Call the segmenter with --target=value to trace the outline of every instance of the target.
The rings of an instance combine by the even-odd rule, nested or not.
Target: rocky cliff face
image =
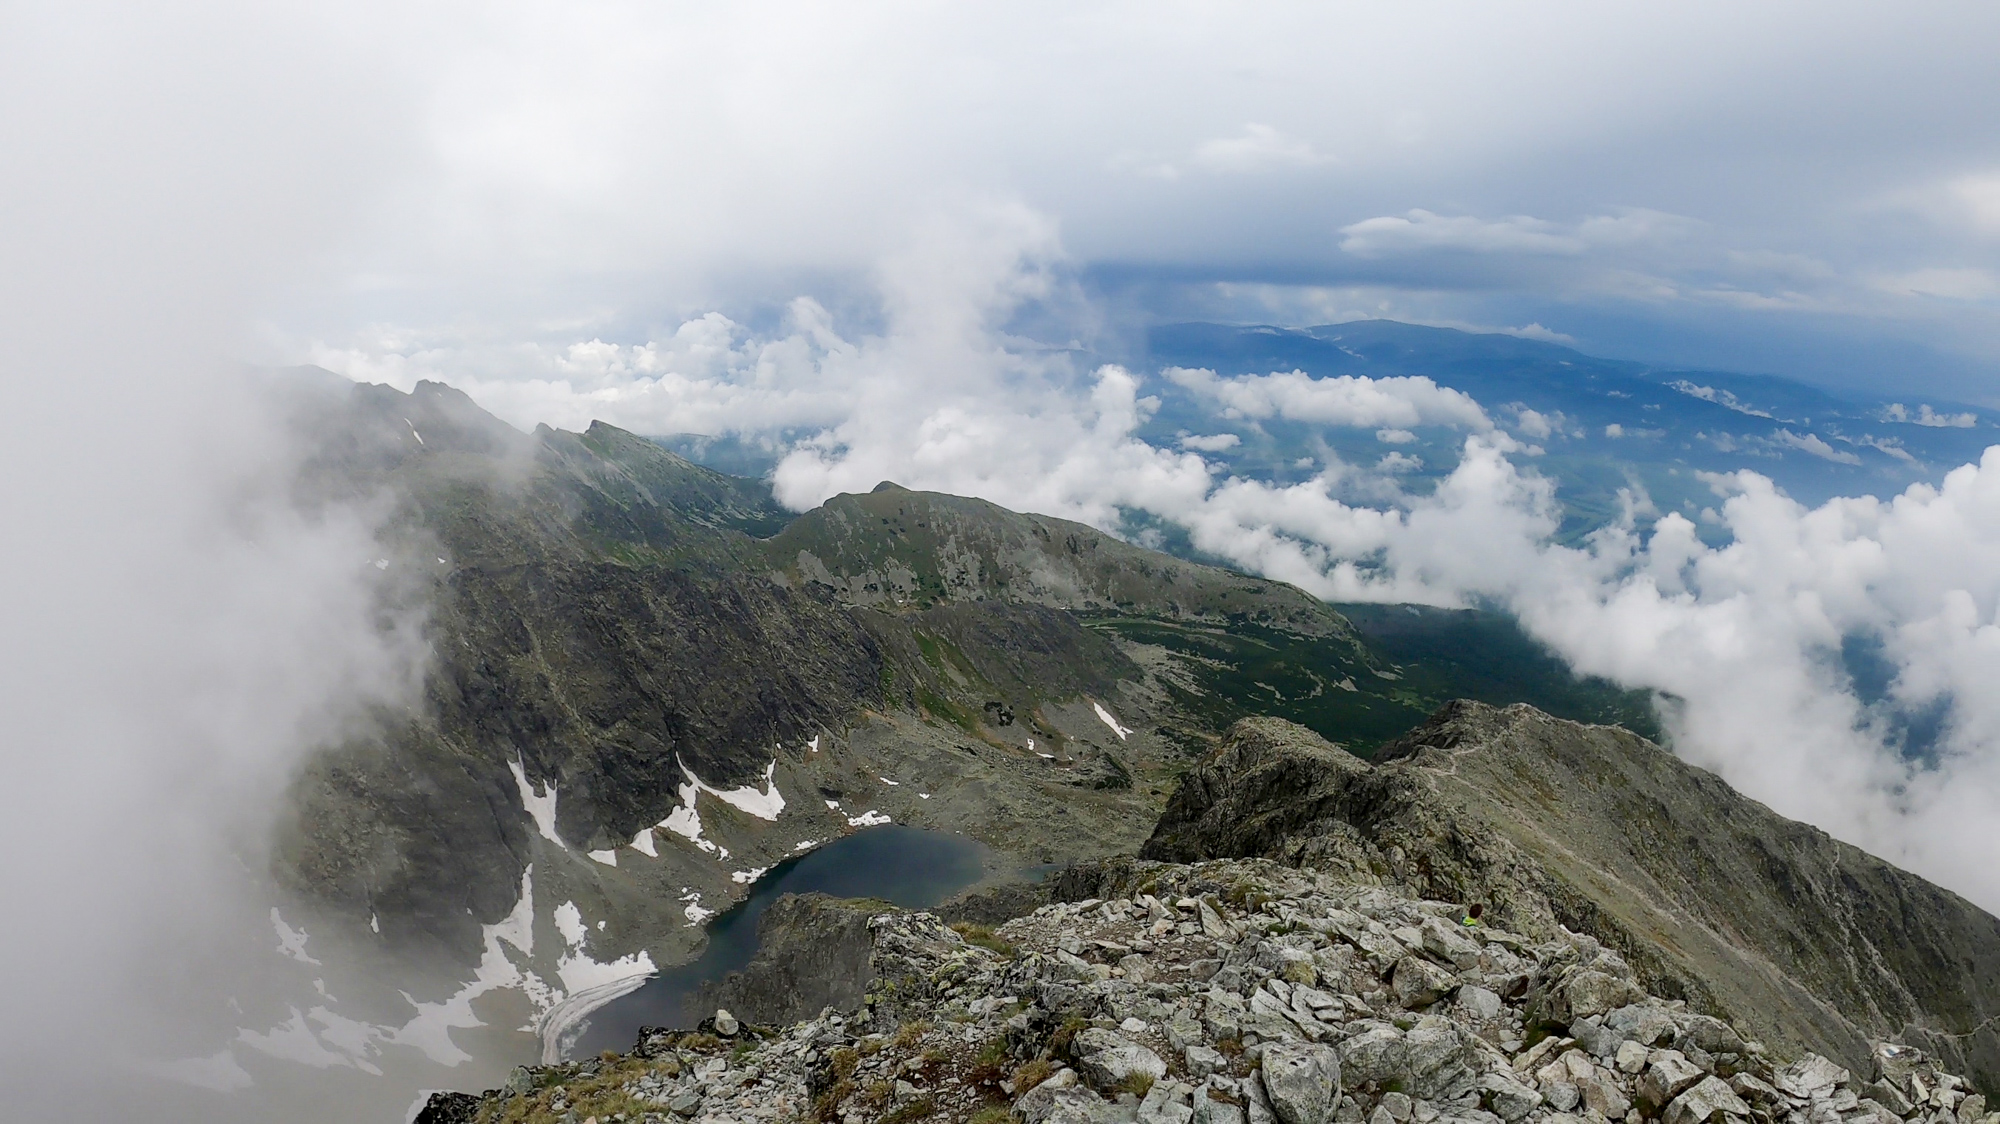
[[[1361,884],[1404,886],[1425,897],[1484,902],[1500,922],[1544,938],[1566,927],[1595,934],[1621,953],[1646,988],[1736,1022],[1783,1054],[1814,1050],[1865,1070],[1872,1041],[1887,1038],[1917,1044],[1984,1083],[2000,1082],[2000,1042],[1991,1025],[2000,1008],[2000,921],[1951,893],[1743,797],[1720,780],[1624,730],[1563,722],[1529,708],[1455,703],[1366,763],[1290,723],[1256,719],[1235,726],[1217,755],[1189,774],[1141,854],[1171,860],[1254,855],[1327,872]]]
[[[691,1031],[644,1031],[633,1054],[517,1071],[503,1090],[433,1096],[418,1124],[784,1121],[1075,1124],[1904,1124],[1997,1124],[1982,1095],[1911,1046],[1881,1045],[1855,1071],[1813,1054],[1788,1056],[1682,1001],[1647,994],[1625,958],[1594,938],[1558,928],[1545,938],[1462,922],[1466,908],[1257,859],[1187,865],[1129,861],[1071,872],[1071,884],[1095,883],[1114,896],[1047,905],[996,930],[946,928],[930,914],[866,913],[870,982],[857,1005],[782,1026],[749,1025],[724,1010]]]
[[[723,1008],[759,1024],[785,1024],[807,1019],[830,1007],[844,1012],[858,1009],[876,978],[870,923],[874,916],[894,910],[877,901],[836,898],[817,893],[781,896],[759,918],[757,952],[749,966],[702,990],[692,1004],[697,1009]]]

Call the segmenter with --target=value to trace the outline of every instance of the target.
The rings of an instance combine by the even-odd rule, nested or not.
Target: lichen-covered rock
[[[1260,1075],[1267,1098],[1282,1124],[1328,1124],[1340,1090],[1342,1074],[1339,1054],[1333,1049],[1324,1045],[1279,1043],[1266,1048],[1261,1057]]]
[[[1078,1072],[1093,1086],[1099,1089],[1114,1089],[1137,1077],[1151,1083],[1166,1075],[1167,1068],[1163,1059],[1151,1049],[1137,1044],[1115,1032],[1094,1027],[1081,1031],[1073,1040],[1072,1049]]]

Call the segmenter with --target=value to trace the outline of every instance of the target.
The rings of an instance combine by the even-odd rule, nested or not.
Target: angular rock
[[[1392,1026],[1380,1026],[1345,1040],[1338,1047],[1345,1080],[1351,1087],[1387,1083],[1408,1078],[1409,1064],[1403,1032]]]
[[[1197,1089],[1193,1099],[1191,1124],[1246,1124],[1244,1108],[1232,1102],[1214,1099],[1207,1089]]]
[[[1772,1083],[1779,1089],[1793,1096],[1809,1099],[1851,1079],[1849,1071],[1816,1054],[1807,1055],[1778,1073]]]
[[[1092,1026],[1078,1033],[1072,1041],[1071,1049],[1079,1075],[1092,1086],[1100,1090],[1115,1088],[1136,1075],[1155,1081],[1165,1076],[1167,1069],[1164,1061],[1153,1051],[1114,1032]]]
[[[1618,1046],[1614,1059],[1614,1066],[1622,1073],[1629,1075],[1636,1075],[1644,1069],[1648,1055],[1648,1051],[1645,1046],[1636,1041],[1628,1040]]]
[[[1014,1113],[1026,1124],[1116,1124],[1132,1119],[1129,1109],[1122,1111],[1090,1089],[1079,1084],[1050,1089],[1050,1082],[1044,1082],[1015,1102]]]
[[[1562,986],[1562,996],[1570,1019],[1575,1020],[1594,1015],[1602,1015],[1644,997],[1632,981],[1597,970],[1585,970],[1574,974]]]
[[[1406,954],[1396,962],[1390,981],[1392,994],[1401,1006],[1411,1009],[1427,1006],[1436,1001],[1456,986],[1455,978],[1427,960]]]
[[[1409,1090],[1416,1095],[1428,1099],[1447,1099],[1452,1095],[1470,1091],[1477,1083],[1470,1073],[1470,1066],[1477,1058],[1458,1028],[1441,1020],[1426,1018],[1404,1036],[1410,1074]]]
[[[1292,983],[1310,986],[1318,983],[1318,972],[1311,953],[1303,950],[1288,948],[1282,948],[1277,951],[1278,966],[1277,973],[1282,979]]]
[[[1770,1084],[1747,1072],[1740,1072],[1731,1076],[1729,1080],[1732,1090],[1747,1101],[1755,1104],[1776,1105],[1784,1102],[1784,1095]]]
[[[1645,1046],[1652,1047],[1670,1039],[1676,1031],[1676,1025],[1672,1016],[1667,1010],[1651,1003],[1634,1003],[1612,1010],[1603,1017],[1604,1025],[1618,1032],[1621,1038],[1636,1041]],[[1735,1049],[1741,1049],[1740,1041]]]
[[[1562,1113],[1567,1113],[1577,1108],[1581,1101],[1581,1091],[1573,1084],[1566,1081],[1552,1081],[1543,1086],[1543,1095],[1551,1107]]]
[[[1584,1108],[1607,1120],[1622,1120],[1631,1107],[1630,1099],[1607,1074],[1600,1073],[1588,1079],[1579,1080],[1577,1084]]]
[[[1136,1124],[1189,1124],[1192,1116],[1192,1108],[1179,1103],[1178,1090],[1185,1088],[1173,1082],[1159,1081],[1152,1085],[1138,1107]]]
[[[1205,1045],[1192,1045],[1184,1051],[1184,1060],[1190,1074],[1197,1078],[1204,1078],[1212,1074],[1224,1071],[1228,1066],[1227,1058],[1219,1051]]]
[[[1502,1074],[1489,1072],[1480,1080],[1481,1103],[1509,1124],[1522,1119],[1544,1103],[1542,1096],[1534,1090]]]
[[[1479,944],[1458,930],[1462,927],[1447,924],[1441,919],[1434,916],[1425,919],[1421,927],[1421,947],[1428,953],[1452,965],[1460,971],[1478,966],[1480,950]]]
[[[1721,1116],[1747,1118],[1751,1112],[1749,1106],[1737,1096],[1723,1080],[1709,1074],[1678,1095],[1669,1105],[1664,1117],[1664,1124],[1707,1124]]]
[[[1636,1084],[1636,1089],[1639,1099],[1657,1110],[1665,1107],[1683,1091],[1691,1087],[1704,1077],[1703,1071],[1689,1062],[1678,1050],[1660,1050],[1653,1053],[1649,1065]]]
[[[1915,1107],[1903,1091],[1886,1079],[1878,1079],[1864,1088],[1865,1095],[1883,1106],[1889,1111],[1900,1117],[1909,1115]],[[1732,1087],[1736,1087],[1733,1082],[1737,1079],[1732,1079]],[[1737,1075],[1740,1078],[1748,1075]]]
[[[1199,918],[1202,932],[1207,936],[1230,938],[1234,936],[1234,931],[1207,902],[1201,900],[1198,904]]]
[[[1276,1043],[1266,1048],[1261,1057],[1260,1074],[1265,1093],[1275,1114],[1283,1124],[1327,1124],[1338,1099],[1342,1077],[1341,1058],[1333,1048],[1315,1044]]]
[[[1479,1022],[1489,1021],[1497,1017],[1503,1008],[1503,1002],[1500,996],[1487,988],[1474,985],[1466,985],[1459,988],[1454,1000],[1470,1017]]]
[[[715,1031],[718,1035],[725,1037],[732,1037],[738,1033],[740,1025],[735,1016],[725,1009],[718,1008],[713,1017],[713,1023]]]

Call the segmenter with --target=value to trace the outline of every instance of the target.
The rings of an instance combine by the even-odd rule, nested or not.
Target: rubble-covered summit
[[[1540,937],[1565,924],[1617,947],[1649,990],[1733,1020],[1780,1051],[1821,1053],[1857,1069],[1869,1064],[1871,1041],[1907,1041],[1986,1083],[2000,1084],[2000,919],[1947,890],[1741,795],[1719,777],[1622,728],[1566,722],[1528,706],[1496,707],[1460,699],[1365,762],[1296,724],[1269,717],[1238,721],[1216,753],[1185,775],[1141,856],[1172,861],[1261,856],[1364,883],[1402,886],[1421,896],[1491,903],[1497,923]]]
[[[1259,859],[1185,864],[1128,861],[1065,871],[1057,892],[1093,896],[1047,905],[992,930],[889,909],[869,913],[861,1003],[784,1026],[753,1026],[722,1010],[692,1031],[645,1031],[632,1054],[516,1071],[507,1087],[481,1095],[437,1094],[418,1124],[765,1122],[1023,1124],[1697,1124],[2000,1124],[1980,1094],[1909,1046],[1876,1044],[1868,1072],[1853,1072],[1817,1055],[1779,1056],[1729,1023],[1643,990],[1625,958],[1593,937],[1559,928],[1542,939],[1466,921],[1469,903],[1437,901]]]

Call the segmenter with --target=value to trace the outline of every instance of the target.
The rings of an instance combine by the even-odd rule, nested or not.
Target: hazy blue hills
[[[1991,411],[1943,400],[1902,395],[1877,399],[1846,398],[1794,380],[1772,376],[1664,367],[1594,357],[1545,341],[1376,320],[1297,329],[1194,323],[1153,328],[1142,368],[1162,405],[1141,435],[1159,444],[1232,433],[1241,443],[1206,454],[1239,475],[1274,480],[1304,479],[1318,472],[1329,455],[1359,466],[1391,466],[1405,478],[1405,491],[1420,493],[1457,463],[1465,432],[1442,426],[1414,427],[1385,441],[1373,431],[1267,418],[1226,418],[1209,399],[1158,373],[1169,367],[1205,368],[1225,377],[1301,371],[1315,378],[1424,376],[1476,399],[1501,428],[1540,451],[1516,459],[1557,480],[1573,534],[1587,530],[1617,512],[1617,490],[1638,484],[1662,511],[1679,509],[1694,518],[1716,498],[1700,474],[1752,470],[1767,476],[1800,501],[1815,504],[1837,495],[1892,494],[1914,482],[1935,480],[2000,439]]]

